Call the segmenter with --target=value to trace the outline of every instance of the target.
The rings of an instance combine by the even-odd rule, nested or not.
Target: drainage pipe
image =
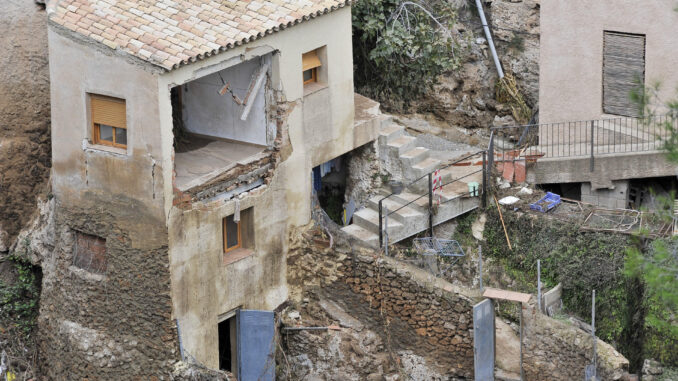
[[[504,78],[504,73],[496,51],[495,47],[488,24],[483,9],[482,5],[481,0],[475,0],[476,6],[478,10],[481,21],[488,44],[490,48],[491,53],[500,79]]]

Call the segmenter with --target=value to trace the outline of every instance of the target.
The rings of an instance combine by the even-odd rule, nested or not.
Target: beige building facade
[[[658,105],[675,98],[678,84],[678,71],[675,66],[678,59],[678,17],[675,1],[661,0],[640,2],[632,0],[548,0],[541,3],[540,17],[541,21],[540,56],[540,89],[539,93],[540,123],[547,123],[599,119],[610,116],[603,111],[603,86],[604,42],[605,31],[644,37],[645,42],[644,59],[644,84],[649,87],[658,82],[661,86],[656,99]]]
[[[134,318],[105,317],[95,310],[72,316],[58,309],[43,326],[76,341],[81,331],[57,328],[75,326],[113,339],[130,325],[144,325],[149,316],[157,316],[166,327],[155,345],[178,357],[190,357],[211,368],[223,368],[238,373],[236,346],[228,350],[234,362],[225,367],[221,324],[245,310],[273,311],[288,298],[285,268],[289,229],[311,221],[312,168],[376,139],[381,119],[377,116],[354,118],[355,101],[375,103],[354,95],[350,3],[336,1],[312,2],[293,13],[282,6],[258,29],[235,31],[237,38],[225,42],[234,26],[239,29],[251,13],[268,14],[275,4],[259,11],[242,2],[234,11],[241,23],[228,23],[229,11],[217,6],[211,13],[225,17],[223,24],[197,22],[192,28],[182,22],[200,19],[186,5],[186,16],[163,0],[155,4],[170,17],[161,40],[153,23],[145,27],[136,24],[155,14],[149,10],[106,10],[106,17],[94,11],[105,4],[95,0],[78,8],[75,1],[50,4],[49,54],[52,89],[53,193],[63,222],[64,254],[54,265],[64,270],[53,274],[54,282],[73,273],[92,285],[94,292],[133,280],[131,288],[120,292],[119,298],[106,303],[121,306],[131,297],[142,311]],[[115,271],[131,261],[130,251],[154,263],[161,275],[146,272],[141,263],[123,276]],[[58,297],[65,303],[80,296],[77,285],[63,283]],[[163,284],[163,304],[143,291],[150,284]],[[104,242],[104,254],[72,245],[89,240],[91,246]],[[138,340],[121,346],[127,351],[156,334],[140,331]],[[157,369],[166,366],[152,350],[144,358]],[[93,13],[102,18],[95,23],[106,27],[103,33],[84,20]],[[133,369],[109,371],[117,376],[145,375]],[[196,32],[196,46],[190,47],[183,36]],[[89,256],[85,266],[78,258],[80,251]],[[214,42],[199,40],[214,31]],[[233,345],[235,332],[226,333]],[[75,355],[87,363],[87,354]],[[107,232],[120,230],[119,238]]]

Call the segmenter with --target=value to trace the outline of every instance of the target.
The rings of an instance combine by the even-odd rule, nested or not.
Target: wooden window
[[[605,31],[603,49],[603,112],[616,115],[635,117],[640,116],[640,106],[630,99],[632,91],[637,90],[644,84],[645,76],[645,35],[639,35]]]
[[[106,272],[107,266],[106,240],[103,238],[80,232],[76,232],[76,239],[73,260],[73,264],[77,267],[88,271],[94,273],[102,274]]]
[[[314,50],[303,54],[302,59],[303,81],[304,85],[307,84],[318,81],[318,68],[322,66],[321,62],[318,56],[318,50]]]
[[[223,218],[223,247],[225,253],[236,249],[242,247],[241,221],[235,222],[233,215]]]
[[[105,145],[120,148],[127,148],[127,142],[126,107],[125,100],[101,95],[90,94],[90,105],[92,125],[92,139],[94,144]]]

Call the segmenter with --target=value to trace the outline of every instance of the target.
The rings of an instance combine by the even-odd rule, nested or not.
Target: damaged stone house
[[[180,358],[194,360],[210,368],[229,371],[244,381],[273,375],[275,366],[270,345],[274,330],[273,311],[287,299],[286,264],[288,230],[311,221],[312,169],[376,139],[382,118],[377,114],[357,115],[355,110],[373,110],[376,103],[353,93],[353,78],[350,0],[201,1],[177,0],[144,1],[62,0],[48,3],[53,157],[52,190],[55,201],[55,247],[52,257],[46,260],[39,322],[43,373],[52,379],[142,379],[163,374]]]

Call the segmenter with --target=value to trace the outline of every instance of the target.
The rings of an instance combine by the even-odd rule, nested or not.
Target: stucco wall
[[[165,203],[168,217],[174,315],[179,321],[184,349],[199,361],[210,367],[218,367],[218,317],[237,308],[272,310],[288,298],[286,275],[287,232],[290,226],[306,224],[310,220],[311,170],[313,166],[353,149],[353,99],[350,8],[344,8],[318,18],[313,19],[237,48],[162,75],[159,80],[161,123],[164,136],[172,130],[169,88],[206,76],[261,55],[271,54],[272,65],[270,83],[276,104],[266,106],[277,116],[283,138],[279,148],[282,153],[271,181],[264,187],[251,191],[240,199],[241,209],[253,207],[255,246],[252,254],[233,263],[224,264],[221,220],[234,212],[234,200],[196,201],[191,205],[171,206],[171,201]],[[305,97],[302,76],[302,53],[324,46],[325,73],[321,78],[327,86]],[[172,143],[170,139],[164,141],[163,150],[171,157]],[[306,123],[308,113],[322,116],[314,123]],[[165,195],[172,195],[172,186],[169,182],[165,184]],[[165,168],[168,177],[172,174]]]
[[[158,120],[158,98],[156,74],[146,66],[136,64],[105,47],[101,48],[91,42],[74,40],[57,33],[58,27],[51,25],[49,35],[50,63],[53,160],[52,177],[53,194],[64,204],[79,203],[83,191],[102,191],[111,195],[120,194],[139,201],[155,210],[158,217],[163,215],[163,188],[162,153]],[[92,132],[87,93],[93,93],[126,99],[127,129],[127,150],[113,149],[91,145]]]
[[[646,35],[646,61],[645,84],[650,86],[658,80],[662,84],[658,100],[665,102],[677,96],[676,87],[678,83],[678,71],[674,69],[678,58],[678,12],[674,11],[676,3],[672,0],[639,1],[633,0],[569,0],[565,1],[543,1],[541,5],[540,89],[539,96],[541,123],[591,119],[598,119],[603,116],[602,95],[603,30]]]
[[[262,145],[267,145],[266,122],[266,103],[265,98],[266,82],[261,86],[254,99],[246,121],[242,121],[241,117],[244,107],[236,104],[229,93],[222,96],[218,92],[222,86],[221,78],[230,85],[230,89],[242,100],[244,100],[254,74],[258,72],[260,65],[266,62],[270,62],[270,56],[264,56],[261,60],[256,58],[188,83],[182,89],[183,120],[185,128],[189,131],[194,133]]]

